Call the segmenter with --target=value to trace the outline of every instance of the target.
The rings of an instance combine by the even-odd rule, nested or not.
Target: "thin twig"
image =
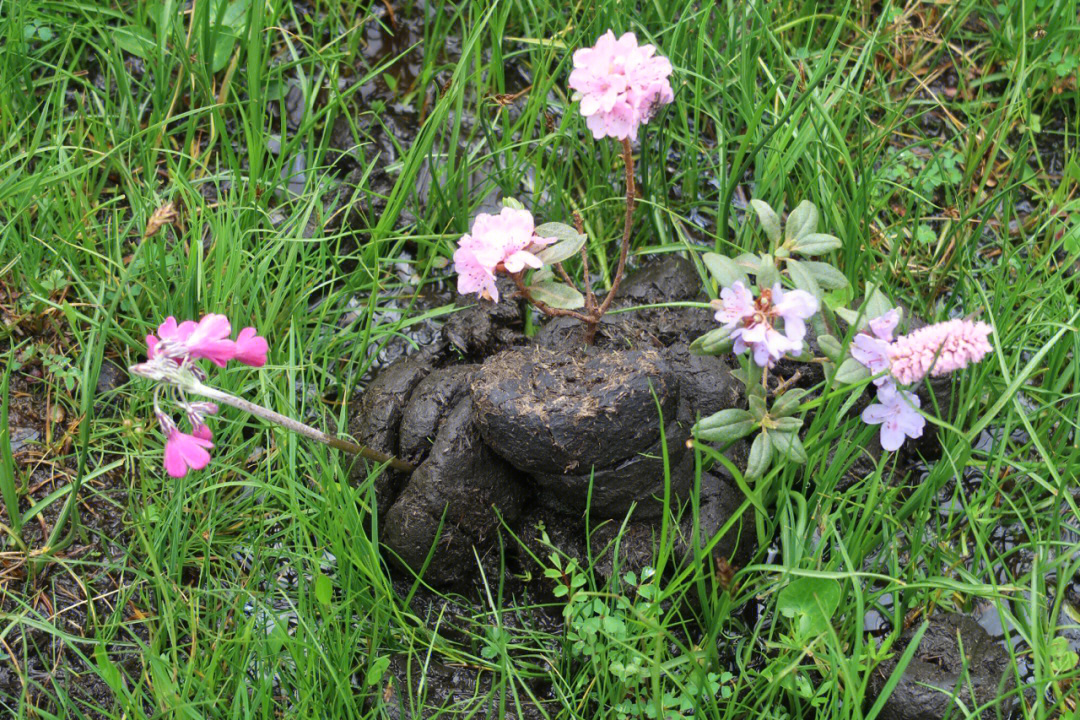
[[[596,298],[592,288],[586,246],[583,244],[580,250],[582,262],[582,269],[583,283],[585,291],[586,308],[590,315],[595,314],[596,306]],[[585,235],[584,223],[580,214],[576,210],[572,213],[576,230],[581,235]]]

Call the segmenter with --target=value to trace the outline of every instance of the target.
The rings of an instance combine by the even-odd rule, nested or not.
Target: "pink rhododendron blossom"
[[[751,349],[756,364],[763,367],[771,367],[786,354],[800,354],[806,331],[805,321],[818,311],[818,301],[813,295],[801,290],[784,291],[779,283],[762,291],[755,301],[741,282],[737,282],[731,287],[721,290],[721,299],[712,303],[717,310],[714,318],[732,331],[729,337],[734,341],[734,351],[739,354]],[[777,320],[783,320],[783,333],[776,328]]]
[[[883,449],[890,451],[898,450],[906,439],[921,437],[925,424],[925,418],[916,410],[920,405],[919,398],[914,394],[897,388],[890,383],[878,389],[877,396],[879,403],[869,405],[861,415],[862,420],[868,424],[881,424],[880,439]]]
[[[241,330],[235,342],[235,359],[240,362],[253,367],[262,367],[266,363],[268,351],[268,343],[264,338],[256,334],[255,328],[247,327]]]
[[[595,47],[576,50],[573,56],[574,68],[570,75],[569,84],[574,91],[574,100],[580,100],[580,111],[595,139],[610,137],[621,140],[636,135],[641,124],[648,122],[659,106],[673,102],[673,92],[668,78],[672,72],[672,65],[667,58],[655,55],[656,47],[648,44],[639,46],[635,34],[628,32],[617,38],[610,30],[599,38]]]
[[[457,288],[460,294],[477,293],[479,297],[498,301],[499,295],[495,280],[495,272],[501,268],[511,273],[521,272],[525,267],[540,268],[544,263],[533,253],[543,247],[556,241],[556,238],[543,238],[536,235],[533,217],[527,210],[503,208],[499,215],[479,214],[474,222],[470,233],[462,237],[454,254],[455,270],[458,274]]]
[[[899,321],[900,313],[896,308],[883,315],[869,321],[868,327],[870,333],[860,332],[854,338],[850,347],[850,353],[853,358],[869,369],[873,375],[881,375],[873,380],[874,384],[880,387],[892,382],[891,376],[884,374],[889,370],[891,365],[888,354],[889,343],[892,339],[892,333]]]
[[[909,385],[922,380],[928,373],[932,376],[940,376],[979,361],[992,350],[988,337],[992,329],[987,323],[956,319],[924,327],[898,339],[888,347],[892,375],[900,382]]]

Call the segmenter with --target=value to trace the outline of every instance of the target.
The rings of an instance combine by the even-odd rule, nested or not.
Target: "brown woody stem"
[[[551,317],[566,316],[572,317],[586,323],[590,323],[594,321],[590,316],[571,310],[550,307],[545,303],[534,298],[522,280],[522,272],[510,274],[519,292],[526,301],[533,305],[543,313]]]
[[[229,394],[212,387],[197,382],[193,385],[188,385],[184,389],[203,396],[220,403],[232,406],[268,421],[278,424],[297,433],[340,450],[367,458],[378,463],[387,463],[391,468],[404,472],[411,472],[415,469],[413,465],[386,454],[328,434],[288,417],[239,397]]]

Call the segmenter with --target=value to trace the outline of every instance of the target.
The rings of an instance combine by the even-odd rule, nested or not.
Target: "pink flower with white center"
[[[580,110],[595,139],[607,137],[623,140],[636,135],[641,124],[648,122],[659,106],[673,102],[673,92],[668,78],[672,73],[672,65],[667,58],[655,55],[656,47],[648,44],[639,46],[635,35],[629,31],[617,39],[610,29],[599,38],[595,47],[576,50],[573,56],[574,69],[570,74],[569,85],[575,92],[573,98],[581,101]]]
[[[155,413],[166,439],[164,458],[164,466],[167,472],[171,477],[178,478],[185,476],[189,469],[201,470],[210,462],[210,456],[207,449],[214,447],[210,439],[180,432],[173,420],[157,409]]]
[[[925,424],[925,419],[917,410],[920,406],[920,400],[915,394],[898,389],[890,383],[879,388],[877,392],[879,403],[868,406],[862,413],[861,419],[868,424],[881,424],[880,439],[883,449],[890,451],[898,450],[906,439],[921,437]]]
[[[458,274],[457,288],[460,294],[477,293],[480,298],[489,299],[498,302],[499,296],[495,281],[495,274],[498,269],[514,274],[523,271],[525,267],[538,268],[543,267],[543,262],[533,253],[543,247],[556,241],[556,238],[543,238],[536,235],[533,217],[527,210],[503,208],[499,215],[481,213],[474,221],[471,232],[462,237],[454,254],[455,270]]]
[[[899,310],[893,309],[883,315],[869,321],[868,327],[870,333],[860,332],[854,338],[850,347],[851,356],[870,370],[873,375],[882,375],[874,379],[874,384],[880,387],[892,382],[892,378],[887,373],[891,365],[888,354],[889,343],[892,339],[892,333],[899,321],[900,315]]]
[[[244,364],[254,367],[263,367],[267,361],[268,345],[266,339],[256,334],[256,329],[252,327],[247,327],[241,330],[235,342],[235,359]]]
[[[992,329],[987,323],[956,319],[927,326],[899,338],[889,346],[888,351],[892,375],[901,383],[909,385],[920,381],[928,374],[937,377],[967,366],[971,363],[978,362],[993,349],[988,340]]]
[[[800,354],[806,331],[805,321],[817,312],[819,306],[816,297],[802,290],[784,291],[779,284],[763,290],[755,301],[741,282],[737,282],[730,288],[721,290],[721,299],[712,303],[717,310],[714,318],[732,331],[729,337],[734,341],[734,351],[739,354],[751,349],[755,362],[761,367],[771,367],[786,354]],[[776,329],[776,320],[783,320],[783,333]]]

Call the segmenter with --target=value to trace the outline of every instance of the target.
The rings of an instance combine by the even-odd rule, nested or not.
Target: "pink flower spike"
[[[247,327],[241,330],[235,342],[235,359],[244,364],[254,367],[262,367],[267,363],[268,345],[266,339],[256,334],[255,328]]]
[[[189,468],[195,470],[201,470],[210,462],[210,456],[206,449],[214,448],[209,439],[183,433],[174,427],[167,437],[164,455],[164,465],[167,472],[171,477],[178,478],[185,476]]]
[[[936,377],[966,367],[971,363],[978,362],[993,349],[987,338],[993,329],[985,323],[956,319],[925,327],[899,338],[889,346],[889,359],[893,376],[902,383],[910,385],[920,381],[928,374]]]
[[[463,235],[454,254],[455,271],[458,275],[457,287],[460,294],[469,294],[476,292],[478,296],[498,302],[499,296],[495,281],[495,273],[501,267],[511,273],[522,272],[526,267],[539,268],[544,264],[533,252],[553,242],[557,239],[536,236],[533,216],[526,210],[503,208],[498,215],[482,213],[477,216],[469,234]]]
[[[919,399],[914,393],[896,389],[891,383],[878,389],[878,399],[881,403],[868,406],[861,415],[862,420],[868,424],[882,424],[880,438],[883,449],[890,451],[897,451],[906,439],[921,437],[925,424],[925,418],[915,409],[921,406]]]
[[[668,78],[672,72],[672,66],[667,58],[655,55],[656,48],[651,45],[638,46],[636,36],[629,32],[616,39],[614,33],[610,30],[599,38],[595,47],[577,50],[573,55],[574,68],[570,75],[569,84],[574,91],[574,100],[580,100],[580,111],[595,139],[607,137],[623,140],[636,135],[640,125],[648,122],[659,107],[673,101],[673,92]]]

